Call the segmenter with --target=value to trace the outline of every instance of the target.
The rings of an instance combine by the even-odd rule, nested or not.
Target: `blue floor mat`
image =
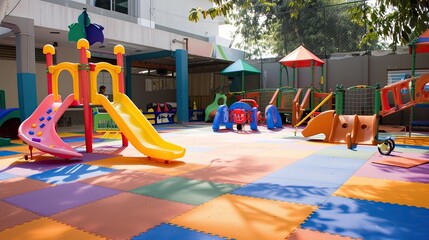
[[[17,177],[16,175],[5,172],[0,172],[0,181],[2,180],[6,180],[8,179]]]
[[[368,159],[373,155],[378,152],[376,146],[365,146],[359,145],[356,147],[352,149],[348,149],[346,145],[347,144],[338,144],[338,145],[321,150],[315,153],[316,155],[331,156],[331,157],[346,158]]]
[[[328,183],[332,183],[336,184],[340,186],[351,177],[356,170],[357,169],[343,169],[326,167],[314,166],[309,166],[302,164],[296,163],[298,164],[292,164],[281,169],[266,176],[269,177],[282,178],[294,179],[306,181],[314,181]]]
[[[285,178],[280,178],[264,177],[252,183],[231,192],[233,194],[255,197],[289,202],[313,205],[321,205],[326,199],[329,196],[341,186],[334,183],[321,182],[316,180],[312,181],[307,181]]]
[[[307,157],[294,163],[293,165],[313,166],[316,167],[324,167],[340,169],[347,169],[356,170],[362,166],[367,160],[365,159],[349,158],[341,158],[314,154],[312,155]]]
[[[23,153],[13,151],[3,150],[1,151],[0,152],[0,157],[10,156],[13,155],[21,154]]]
[[[181,239],[185,240],[189,239],[196,240],[216,240],[227,239],[225,238],[221,238],[203,233],[194,231],[177,226],[175,226],[168,224],[162,224],[146,232],[132,238],[132,240],[154,240],[152,239],[161,240]]]
[[[74,164],[76,165],[71,165],[53,169],[29,176],[28,178],[52,184],[61,184],[73,182],[88,178],[105,174],[115,171],[115,169],[108,168],[83,164]]]
[[[368,240],[396,240],[400,239],[427,240],[429,235],[429,229],[427,225],[429,221],[429,209],[382,203],[338,197],[330,197],[323,205],[319,207],[301,227],[305,229],[309,229],[324,232]]]

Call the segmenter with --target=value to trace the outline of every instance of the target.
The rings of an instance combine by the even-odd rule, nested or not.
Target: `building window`
[[[114,11],[126,14],[128,14],[129,5],[129,1],[127,0],[95,0],[94,6],[108,10]]]

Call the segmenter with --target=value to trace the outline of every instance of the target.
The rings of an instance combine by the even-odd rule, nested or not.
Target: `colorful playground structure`
[[[242,99],[237,102],[234,102],[228,109],[227,105],[223,105],[219,106],[214,118],[212,128],[215,132],[219,131],[221,125],[225,125],[226,129],[233,129],[234,123],[239,131],[244,129],[245,124],[249,124],[252,131],[257,131],[258,123],[263,122],[265,123],[268,129],[282,128],[282,120],[280,115],[277,109],[274,105],[270,104],[265,107],[265,114],[263,118],[258,108],[258,104],[256,100],[252,99]]]
[[[212,128],[215,132],[219,131],[220,125],[225,125],[226,129],[233,129],[233,125],[236,124],[237,130],[243,130],[246,123],[250,125],[251,130],[255,131],[257,130],[258,116],[258,106],[255,100],[243,99],[234,103],[229,107],[229,109],[227,105],[221,105],[218,109],[214,118]],[[252,106],[246,102],[252,102],[254,106]]]
[[[5,92],[4,90],[0,90],[0,146],[5,146],[10,144],[10,140],[18,137],[18,129],[21,122],[20,117],[20,113],[18,108],[6,108],[5,99]]]
[[[29,145],[31,158],[33,146],[43,152],[67,159],[75,157],[82,158],[82,153],[76,151],[59,137],[55,126],[60,117],[70,106],[83,107],[84,112],[86,152],[92,153],[93,127],[93,120],[92,105],[101,106],[105,109],[122,133],[122,146],[127,146],[129,141],[138,151],[151,158],[170,160],[183,157],[186,149],[162,139],[158,133],[132,101],[124,94],[123,71],[122,57],[125,49],[120,45],[115,46],[114,53],[117,58],[117,65],[103,62],[97,63],[87,63],[90,56],[88,40],[82,39],[77,42],[77,47],[80,51],[80,63],[63,62],[56,65],[52,65],[52,56],[55,52],[55,48],[51,45],[45,45],[43,51],[46,55],[48,70],[48,95],[37,108],[30,117],[23,121],[18,130],[18,136]],[[113,102],[103,95],[97,93],[97,76],[102,71],[110,72],[112,79]],[[58,91],[59,81],[58,76],[63,71],[67,71],[71,74],[73,81],[73,92],[62,101]]]
[[[221,105],[226,105],[227,103],[227,98],[225,94],[219,93],[217,93],[216,92],[214,101],[205,108],[205,119],[204,117],[205,122],[213,121],[216,113]]]
[[[371,115],[357,115],[359,114],[350,115],[342,114],[342,109],[341,105],[343,96],[341,90],[337,96],[337,107],[335,111],[333,110],[323,112],[309,121],[306,127],[303,129],[302,134],[305,138],[319,134],[326,135],[323,141],[333,143],[346,143],[350,149],[352,144],[366,144],[373,145],[381,142],[377,139],[378,131],[378,119],[389,115],[412,107],[417,104],[429,102],[429,93],[425,87],[429,82],[429,73],[416,78],[408,78],[375,90],[374,95],[375,101],[374,106],[374,113]],[[393,140],[389,140],[390,144],[389,148],[394,148],[394,144]],[[393,104],[388,103],[390,98],[393,99]],[[382,142],[385,143],[384,139]]]

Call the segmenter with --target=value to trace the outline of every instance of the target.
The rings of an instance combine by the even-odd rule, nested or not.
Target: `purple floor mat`
[[[429,183],[429,164],[425,164],[414,167],[408,168],[404,168],[393,166],[384,165],[371,163],[371,161],[366,162],[354,175],[355,176],[375,178],[384,179],[404,181],[424,183]]]
[[[65,210],[85,204],[120,193],[120,191],[102,187],[80,183],[69,183],[26,193],[3,199],[4,201],[44,216],[49,216]]]
[[[5,168],[4,171],[5,172],[16,175],[20,176],[24,176],[24,177],[39,173],[56,168],[71,165],[82,162],[79,160],[74,160],[54,159],[50,159],[48,160],[40,160],[33,162],[25,162],[11,165]]]

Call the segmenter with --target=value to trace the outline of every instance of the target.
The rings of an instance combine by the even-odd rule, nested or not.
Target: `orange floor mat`
[[[81,180],[81,181],[86,183],[124,191],[128,191],[132,189],[158,182],[166,179],[171,176],[166,175],[162,175],[136,171],[123,170],[119,170],[111,173],[90,178]]]
[[[45,188],[52,186],[52,185],[47,183],[35,180],[25,178],[21,177],[18,177],[14,178],[8,179],[1,181],[0,188],[0,199],[6,198],[8,197],[17,195],[31,191],[39,190]]]
[[[162,174],[171,176],[175,176],[189,172],[195,170],[206,167],[206,165],[195,164],[191,163],[187,163],[180,161],[170,161],[169,163],[159,162],[154,160],[150,160],[146,158],[128,157],[115,157],[89,162],[88,164],[117,169],[137,171],[141,171],[158,174]]]
[[[378,160],[372,161],[372,163],[386,165],[395,166],[405,168],[409,168],[428,163],[429,161],[429,160],[419,159],[409,158],[405,157],[401,157],[397,156],[398,157],[393,157],[383,158]]]
[[[410,145],[421,146],[429,146],[429,138],[426,136],[420,136],[404,137],[400,136],[402,137],[395,137],[395,143],[398,144]]]
[[[95,240],[98,239],[105,239],[71,227],[53,220],[45,218],[42,218],[8,229],[4,231],[0,232],[0,239],[28,240],[36,240],[59,239],[64,240],[87,239]]]
[[[30,221],[36,219],[41,217],[37,215],[36,214],[31,212],[12,205],[4,202],[0,201],[0,231],[2,231],[6,229],[22,223]]]
[[[226,194],[171,220],[170,223],[195,230],[218,235],[229,238],[242,239],[262,239],[266,240],[273,239],[284,239],[298,227],[316,208],[315,206],[283,202],[265,199],[254,198],[229,194]]]
[[[429,208],[429,184],[408,182],[360,177],[353,176],[340,188],[332,195],[338,196],[382,202],[419,207]]]

